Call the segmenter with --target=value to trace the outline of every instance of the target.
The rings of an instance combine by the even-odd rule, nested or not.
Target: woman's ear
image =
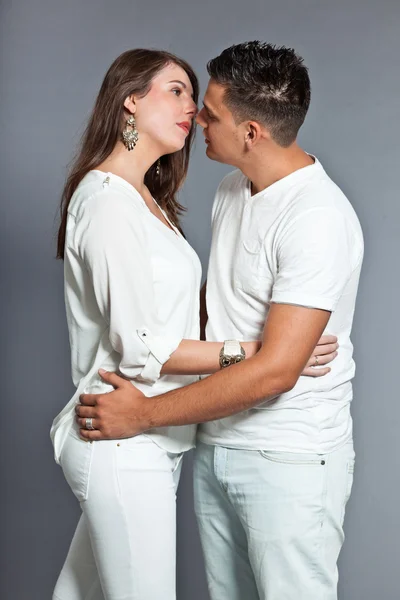
[[[136,111],[136,104],[134,95],[131,95],[126,98],[124,102],[124,106],[127,110],[129,113],[134,115]]]

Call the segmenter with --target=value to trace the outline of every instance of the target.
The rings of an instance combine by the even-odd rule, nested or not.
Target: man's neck
[[[268,151],[257,154],[252,154],[246,162],[239,167],[251,182],[251,193],[254,195],[262,191],[281,179],[302,168],[314,164],[314,159],[303,150],[296,144],[294,144],[288,148],[282,148],[276,149],[272,152]]]

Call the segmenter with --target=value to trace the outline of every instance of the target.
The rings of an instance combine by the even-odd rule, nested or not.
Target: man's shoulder
[[[294,193],[288,205],[288,211],[291,217],[294,218],[305,213],[316,212],[323,214],[339,213],[345,218],[352,220],[358,221],[355,211],[350,201],[341,188],[324,172],[322,175],[305,181],[301,187]]]
[[[243,173],[238,169],[237,169],[227,174],[221,181],[218,187],[217,191],[217,195],[219,194],[223,195],[227,193],[235,193],[242,190],[245,185],[245,177]]]

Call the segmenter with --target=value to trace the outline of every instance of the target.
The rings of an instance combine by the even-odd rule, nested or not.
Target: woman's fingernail
[[[101,376],[102,375],[106,373],[107,373],[107,371],[101,368],[100,368],[98,372]]]

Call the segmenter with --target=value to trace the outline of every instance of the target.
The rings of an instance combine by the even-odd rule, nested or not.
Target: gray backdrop
[[[1,215],[1,364],[2,369],[1,470],[1,574],[0,595],[2,600],[49,600],[78,517],[79,508],[53,459],[48,433],[51,420],[72,395],[68,342],[63,301],[62,264],[54,260],[54,221],[66,168],[107,67],[118,54],[129,48],[142,46],[168,49],[188,59],[199,74],[204,92],[206,81],[205,62],[230,44],[255,38],[293,46],[305,57],[311,72],[313,95],[311,110],[301,136],[302,145],[320,158],[327,170],[353,202],[364,228],[366,252],[353,337],[358,365],[353,410],[357,464],[354,489],[346,517],[347,538],[340,560],[340,600],[394,600],[400,598],[399,569],[399,413],[397,358],[400,335],[397,307],[399,288],[399,197],[398,193],[400,84],[398,54],[400,4],[394,0],[279,0],[205,0],[201,2],[149,0],[85,0],[1,0],[1,85],[0,120],[2,149],[0,171]],[[184,229],[206,268],[210,236],[209,222],[213,192],[228,168],[206,160],[203,141],[199,135],[182,201],[189,207]],[[192,508],[191,461],[187,459],[179,497],[178,600],[207,600],[207,594]]]

